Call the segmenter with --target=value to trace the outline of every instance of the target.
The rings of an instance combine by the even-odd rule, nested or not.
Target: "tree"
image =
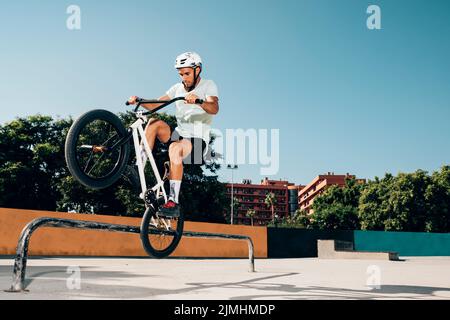
[[[271,227],[294,228],[299,228],[303,229],[310,228],[311,224],[310,218],[306,212],[300,209],[298,209],[294,214],[293,216],[282,217],[279,221],[274,221],[269,223],[268,226]]]
[[[37,115],[24,118],[19,118],[0,127],[0,207],[46,210],[55,210],[55,204],[61,197],[58,188],[58,181],[68,173],[65,163],[64,154],[64,148],[65,136],[72,122],[71,119],[53,119],[47,116]]]
[[[251,220],[251,226],[255,225],[253,223],[253,219],[256,213],[256,211],[252,209],[248,209],[250,210],[247,210],[246,216],[250,218]]]
[[[265,203],[269,208],[270,206],[272,217],[272,222],[275,222],[275,213],[274,206],[276,205],[277,201],[275,194],[272,192],[271,192],[267,194],[265,199]]]
[[[359,225],[357,217],[357,208],[348,205],[344,205],[340,203],[336,203],[322,208],[318,213],[314,213],[312,219],[312,224],[313,228],[317,227],[318,229],[331,230],[354,230],[359,228]]]
[[[358,214],[360,218],[362,229],[369,230],[403,231],[420,232],[448,232],[449,228],[450,178],[449,166],[445,166],[430,176],[426,171],[418,170],[413,173],[401,173],[394,177],[388,174],[381,181],[377,178],[363,191],[359,203]]]
[[[430,232],[450,232],[450,166],[443,166],[440,171],[432,173],[431,182],[427,187],[425,193],[425,199],[429,204],[427,212],[425,227],[425,231]]]
[[[362,230],[385,231],[385,223],[384,223],[389,216],[388,210],[386,206],[390,190],[391,189],[395,178],[390,174],[386,174],[384,178],[380,179],[376,176],[374,181],[369,181],[366,186],[366,187],[361,193],[358,208],[358,218],[359,218]]]
[[[358,203],[361,191],[364,187],[353,178],[348,178],[345,182],[345,187],[340,187],[335,185],[330,187],[320,196],[315,199],[312,207],[314,212],[310,218],[311,227],[319,229],[333,230],[337,229],[346,230],[350,230],[359,229],[358,208]]]
[[[401,173],[394,179],[390,191],[387,203],[385,204],[389,215],[385,222],[385,230],[399,231],[406,230],[416,232],[425,231],[427,203],[425,197],[425,192],[431,180],[426,171],[418,170],[411,174]]]
[[[231,205],[229,202],[228,204],[226,212],[227,212],[227,216],[226,223],[231,223],[231,212],[233,211],[233,220],[234,222],[234,218],[239,209],[241,204],[239,198],[235,197],[233,197],[231,201]],[[229,199],[226,201],[230,201]],[[231,209],[232,207],[233,209],[232,211]]]
[[[301,209],[297,209],[294,215],[293,220],[294,224],[300,228],[311,228],[311,218],[309,217],[307,212]]]

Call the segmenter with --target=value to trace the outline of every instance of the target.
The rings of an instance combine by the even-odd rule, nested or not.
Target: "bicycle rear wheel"
[[[184,215],[181,211],[179,218],[166,219],[158,216],[153,206],[148,206],[141,223],[141,231],[140,235],[143,246],[149,256],[160,259],[169,256],[177,247],[182,237],[184,225]]]
[[[82,184],[92,189],[103,189],[108,187],[115,183],[121,176],[125,168],[128,161],[130,150],[129,142],[121,143],[128,133],[119,118],[111,112],[104,110],[94,110],[84,114],[74,122],[67,135],[65,147],[65,155],[68,168],[73,177]]]

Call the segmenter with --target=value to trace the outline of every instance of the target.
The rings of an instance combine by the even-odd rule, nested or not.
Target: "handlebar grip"
[[[135,102],[138,104],[140,103],[142,99],[138,97],[137,97]],[[125,104],[126,106],[130,106],[131,104],[128,100]]]

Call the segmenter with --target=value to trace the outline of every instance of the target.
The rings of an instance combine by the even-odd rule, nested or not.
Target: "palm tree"
[[[234,216],[236,216],[236,212],[237,212],[240,206],[240,202],[239,198],[235,197],[233,197],[233,203],[232,201],[233,211],[232,209],[233,213],[233,219],[234,221]],[[230,211],[230,219],[231,217],[231,209]]]
[[[246,216],[250,218],[251,220],[251,224],[253,227],[253,217],[255,216],[256,212],[255,210],[251,209],[249,209],[246,214]]]
[[[275,216],[274,211],[274,207],[277,202],[277,200],[275,194],[272,192],[271,192],[266,195],[265,202],[266,205],[271,208],[272,214],[272,222],[274,222]]]

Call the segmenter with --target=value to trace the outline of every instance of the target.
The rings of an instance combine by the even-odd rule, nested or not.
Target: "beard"
[[[192,91],[191,87],[193,86],[189,86],[186,84],[188,83],[183,81],[182,83],[183,83],[185,90],[189,92]]]

